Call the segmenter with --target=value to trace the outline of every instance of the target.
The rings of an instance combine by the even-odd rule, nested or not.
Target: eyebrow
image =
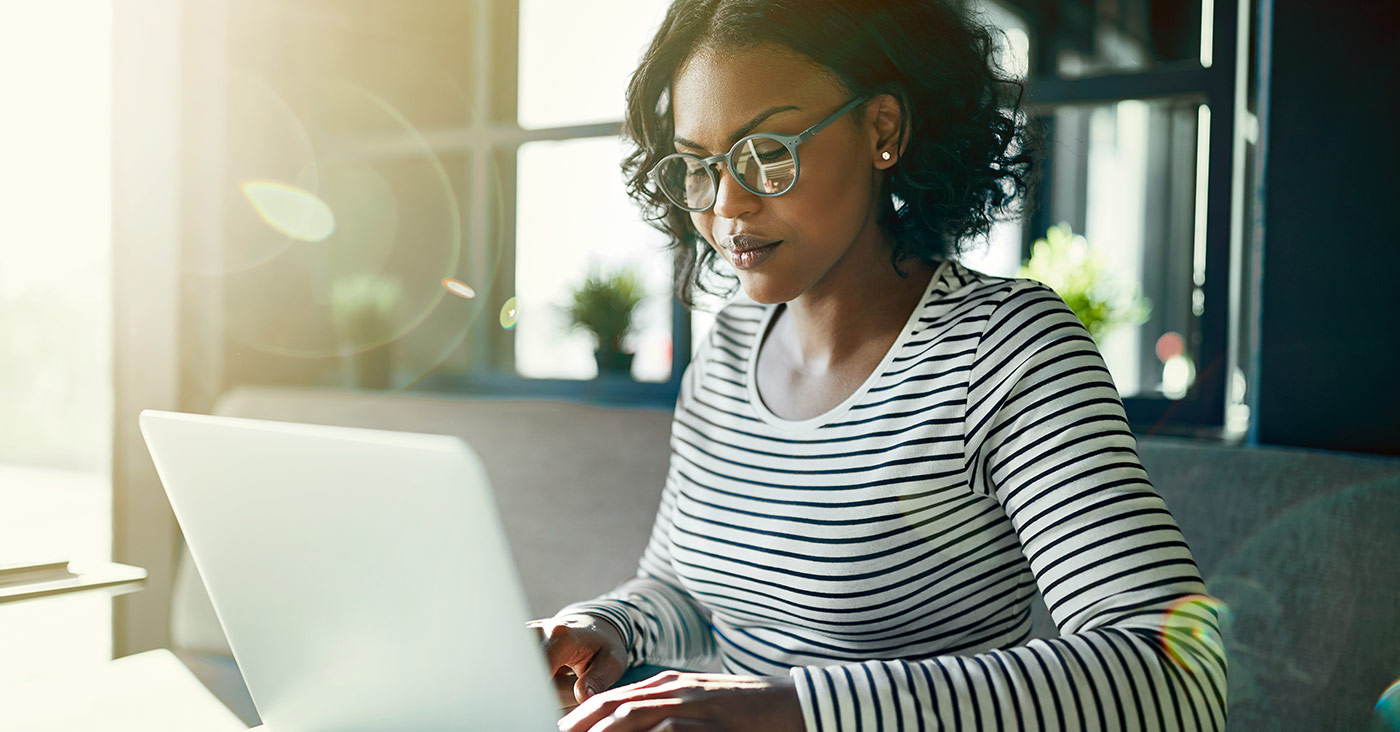
[[[730,147],[769,117],[782,112],[801,109],[800,107],[790,105],[771,108],[760,113],[740,127],[731,135],[728,146]],[[674,143],[700,151],[709,152],[706,148],[697,143],[682,137],[674,137]]]

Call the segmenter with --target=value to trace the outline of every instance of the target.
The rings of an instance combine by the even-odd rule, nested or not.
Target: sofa
[[[1400,675],[1400,460],[1292,449],[1229,446],[1177,438],[1139,435],[1139,456],[1193,551],[1210,593],[1227,605],[1222,624],[1229,660],[1229,727],[1241,730],[1388,730],[1375,708],[1378,698]],[[544,617],[569,602],[598,595],[630,575],[648,538],[667,468],[671,411],[645,408],[613,408],[550,400],[440,397],[416,394],[250,387],[224,394],[212,411],[229,416],[457,435],[477,449],[490,476],[532,614]],[[210,689],[251,725],[257,718],[193,565],[185,555],[180,562],[172,600],[172,646]],[[1042,604],[1036,603],[1034,636],[1053,637],[1056,632]]]

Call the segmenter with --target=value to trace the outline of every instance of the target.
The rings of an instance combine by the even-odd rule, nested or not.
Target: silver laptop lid
[[[280,732],[418,730],[555,730],[557,702],[533,633],[525,628],[526,605],[482,463],[468,445],[453,437],[149,411],[140,414],[140,426],[159,475],[265,727]]]

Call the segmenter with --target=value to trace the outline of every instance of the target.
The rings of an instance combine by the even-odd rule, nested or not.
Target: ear
[[[901,156],[907,144],[907,124],[897,97],[887,93],[877,95],[871,99],[867,117],[871,131],[872,157],[874,167],[878,170],[886,170],[894,166]]]

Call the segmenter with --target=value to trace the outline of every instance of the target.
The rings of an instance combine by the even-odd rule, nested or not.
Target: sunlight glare
[[[323,241],[335,231],[335,218],[330,206],[314,194],[302,188],[279,181],[254,179],[241,182],[240,188],[260,218],[272,228],[293,239],[305,242]]]

